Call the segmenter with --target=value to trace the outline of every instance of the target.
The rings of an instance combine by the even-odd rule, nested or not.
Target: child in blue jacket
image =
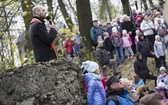
[[[86,70],[87,70],[88,74],[87,72],[84,76],[84,78],[86,82],[86,84],[88,84],[87,100],[87,105],[105,105],[106,99],[105,90],[101,80],[102,80],[102,76],[101,78],[99,67],[97,63],[95,62],[89,61],[87,61],[82,64],[83,66],[82,68]]]

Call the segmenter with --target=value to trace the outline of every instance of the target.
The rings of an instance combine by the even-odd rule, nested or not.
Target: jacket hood
[[[145,40],[145,37],[141,31],[138,36],[138,38],[140,41],[144,41],[140,39],[141,36],[144,36],[144,40]]]
[[[137,60],[141,60],[139,58],[140,55],[142,55],[142,53],[138,52],[136,56]]]

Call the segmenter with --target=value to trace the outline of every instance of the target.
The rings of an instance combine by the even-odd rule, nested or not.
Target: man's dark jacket
[[[109,39],[111,38],[106,38],[104,41],[103,45],[106,50],[109,51],[113,51],[114,49],[114,47],[111,40]]]
[[[133,25],[132,21],[124,21],[126,22],[122,22],[121,25],[121,29],[124,30],[124,28],[127,32],[131,31],[132,33],[134,30],[134,23]]]
[[[95,53],[95,54],[100,66],[103,67],[104,65],[108,65],[109,63],[110,56],[109,55],[108,51],[103,48],[105,47],[97,47]]]
[[[46,25],[45,27],[44,20],[38,17],[34,17],[32,18],[39,21],[33,21],[30,23],[29,32],[31,44],[34,52],[35,61],[38,62],[44,62],[54,59],[56,59],[56,55],[54,51],[54,50],[51,45],[55,38],[56,38],[57,32],[55,29],[51,28],[49,32],[47,32]]]

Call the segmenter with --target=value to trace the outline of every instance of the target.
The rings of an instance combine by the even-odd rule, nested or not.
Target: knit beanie
[[[160,66],[160,71],[166,71],[166,69],[163,65],[161,68]]]
[[[123,34],[127,34],[127,32],[124,28],[124,30],[122,30],[122,34],[125,35]]]
[[[117,33],[117,29],[118,28],[114,27],[112,28],[112,32],[113,32]]]
[[[157,35],[155,36],[155,40],[157,40],[157,38],[161,38],[159,37],[161,36]]]
[[[99,66],[96,62],[90,61],[85,61],[87,62],[83,62],[81,67],[83,70],[82,69],[83,72],[88,71],[86,72],[92,73],[96,71],[99,67]]]
[[[83,72],[87,71],[87,67],[88,65],[91,61],[88,60],[88,61],[83,62],[81,68],[82,72],[85,73]]]

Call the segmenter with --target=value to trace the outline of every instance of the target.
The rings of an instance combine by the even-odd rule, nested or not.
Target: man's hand
[[[104,65],[103,68],[106,68],[106,65]]]
[[[54,24],[49,25],[50,28],[52,28],[56,29],[56,25]]]
[[[149,52],[154,55],[155,53],[152,51]]]

